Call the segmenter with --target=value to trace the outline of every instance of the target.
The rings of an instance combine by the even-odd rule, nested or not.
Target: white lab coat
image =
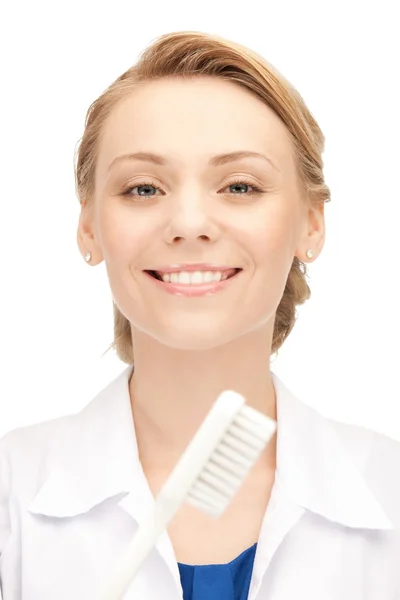
[[[129,397],[128,381],[133,367],[128,367],[80,412],[11,431],[0,440],[0,577],[3,600],[96,600],[99,587],[113,564],[137,531],[138,525],[155,502],[139,461]],[[328,419],[295,397],[272,372],[277,399],[278,430],[276,478],[260,533],[248,600],[400,600],[400,443],[381,434],[353,425],[348,425]],[[165,531],[128,589],[123,600],[182,600],[182,593],[178,567],[169,535]]]

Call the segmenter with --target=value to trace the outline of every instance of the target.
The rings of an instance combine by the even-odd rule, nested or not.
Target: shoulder
[[[8,464],[8,469],[13,471],[20,466],[25,470],[25,476],[29,464],[31,465],[44,459],[53,446],[56,444],[61,432],[74,415],[68,415],[22,427],[17,428],[6,433],[0,440],[0,461],[4,464]]]
[[[336,421],[331,419],[330,422],[339,437],[341,442],[347,449],[358,466],[362,468],[370,474],[372,471],[389,472],[393,473],[393,469],[400,470],[400,440],[389,436],[387,434],[358,425]]]
[[[332,420],[331,423],[339,437],[341,442],[345,447],[350,459],[354,462],[368,485],[392,522],[396,529],[400,530],[400,440],[391,437],[383,433],[357,425],[338,422]]]
[[[51,450],[57,442],[61,432],[72,416],[66,416],[11,430],[0,438],[0,557],[11,532],[11,505],[16,500],[18,505],[23,505],[25,500],[34,494],[41,481],[46,476],[46,464],[51,454]]]
[[[13,488],[17,488],[35,474],[50,458],[53,450],[59,443],[61,435],[65,428],[71,421],[75,415],[67,415],[30,425],[17,428],[6,433],[0,440],[0,462],[1,466],[0,475],[4,477],[4,473],[9,473],[13,483]]]

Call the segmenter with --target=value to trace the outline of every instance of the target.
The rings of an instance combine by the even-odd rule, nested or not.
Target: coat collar
[[[46,458],[45,481],[27,509],[33,513],[59,517],[66,517],[86,512],[104,500],[121,494],[120,504],[139,524],[147,513],[154,500],[143,472],[139,458],[129,394],[129,380],[133,368],[129,366],[91,401],[83,410],[65,419],[59,441]],[[394,529],[393,525],[363,477],[362,470],[342,442],[332,421],[295,397],[276,374],[272,373],[277,402],[278,435],[277,440],[277,471],[289,497],[298,506],[348,527],[378,529]],[[373,431],[361,449],[362,456],[368,457],[373,437]]]

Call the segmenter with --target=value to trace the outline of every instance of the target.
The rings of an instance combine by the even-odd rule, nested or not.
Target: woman
[[[179,32],[161,36],[141,56],[139,62],[116,80],[90,107],[77,158],[76,180],[81,209],[78,230],[79,251],[91,267],[105,261],[114,302],[115,350],[128,367],[79,413],[12,431],[1,439],[0,572],[3,600],[54,600],[95,598],[106,576],[154,503],[154,498],[221,391],[232,388],[245,396],[248,404],[277,421],[277,433],[261,456],[224,515],[217,521],[184,504],[141,568],[124,597],[128,599],[286,600],[290,598],[313,600],[393,600],[400,597],[400,488],[397,479],[400,462],[399,443],[372,431],[332,421],[297,399],[270,369],[270,357],[278,351],[294,326],[296,307],[311,296],[306,280],[306,264],[319,257],[325,241],[324,204],[331,196],[323,177],[323,134],[297,91],[259,55],[233,42],[198,32]]]

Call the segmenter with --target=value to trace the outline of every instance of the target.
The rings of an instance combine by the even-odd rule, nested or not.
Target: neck
[[[270,350],[271,344],[265,331],[258,330],[217,348],[198,351],[173,349],[161,344],[146,334],[137,331],[133,334],[135,366],[129,385],[132,409],[140,457],[144,468],[170,471],[191,440],[218,396],[224,390],[231,389],[243,395],[247,404],[276,421],[276,399],[270,371]],[[260,460],[263,467],[275,468],[275,443],[271,442]]]

